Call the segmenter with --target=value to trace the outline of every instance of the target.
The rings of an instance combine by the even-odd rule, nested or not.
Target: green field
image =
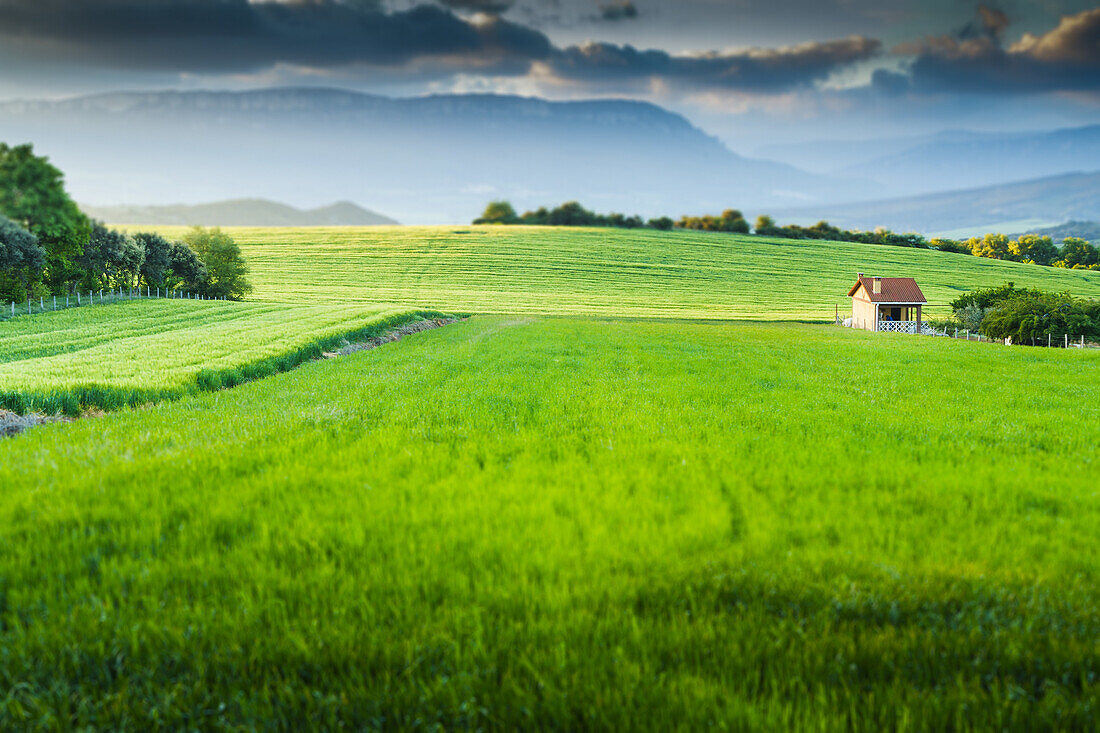
[[[951,340],[879,335],[818,326],[479,317],[372,351],[316,363],[235,389],[61,426],[45,426],[3,442],[0,466],[0,726],[4,728],[489,728],[1094,729],[1100,698],[1100,383],[1095,352],[1013,349]]]
[[[0,323],[0,407],[76,412],[88,405],[116,409],[104,416],[38,427],[0,442],[0,729],[698,729],[1097,729],[1100,684],[1100,351],[1023,348],[866,332],[782,321],[831,319],[856,272],[915,277],[938,310],[963,289],[1005,282],[1100,296],[1100,275],[901,248],[704,234],[519,228],[232,230],[252,267],[257,300],[245,303],[145,300],[19,317]],[[368,352],[314,361],[325,350],[440,312],[490,313]]]
[[[332,229],[229,229],[252,266],[256,300],[286,302],[377,302],[461,312],[762,320],[831,320],[838,306],[842,314],[851,310],[847,292],[858,272],[897,277],[915,277],[929,301],[928,315],[947,316],[949,303],[965,290],[1013,281],[1018,285],[1071,291],[1080,296],[1100,297],[1100,272],[1070,271],[926,250],[840,242],[801,241],[711,233],[520,227],[384,228]]]
[[[385,305],[297,305],[154,299],[88,306],[0,321],[0,406],[19,412],[35,410],[76,414],[84,407],[114,408],[171,398],[199,388],[214,389],[289,369],[346,339],[366,338],[411,320],[438,314]]]

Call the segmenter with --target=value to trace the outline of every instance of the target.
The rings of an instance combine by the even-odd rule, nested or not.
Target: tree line
[[[220,229],[193,228],[178,241],[171,241],[151,231],[131,234],[110,228],[85,216],[65,191],[62,173],[45,158],[34,154],[31,144],[11,147],[0,142],[0,303],[112,288],[158,288],[169,292],[179,290],[213,298],[241,299],[251,290],[246,267],[238,245]]]
[[[940,238],[928,239],[917,233],[896,233],[881,227],[872,231],[846,230],[821,221],[811,226],[790,225],[778,226],[771,216],[760,215],[751,227],[740,211],[729,208],[717,216],[682,216],[678,221],[666,216],[645,220],[640,217],[614,213],[603,215],[589,210],[574,200],[551,209],[544,207],[518,215],[508,201],[494,201],[489,203],[482,215],[474,220],[473,224],[510,224],[527,225],[613,227],[630,229],[641,228],[660,230],[683,229],[737,233],[793,239],[816,239],[919,248],[1064,268],[1100,270],[1100,250],[1085,240],[1072,237],[1065,238],[1060,249],[1049,236],[1023,235],[1013,240],[1002,234],[988,234],[963,240]]]
[[[1060,344],[1067,334],[1071,339],[1082,336],[1089,341],[1100,341],[1100,300],[1076,298],[1068,293],[1055,293],[1033,288],[1016,288],[1012,281],[1003,286],[976,290],[966,293],[952,302],[955,325],[994,339],[1010,338],[1017,344],[1045,345],[1049,342]]]

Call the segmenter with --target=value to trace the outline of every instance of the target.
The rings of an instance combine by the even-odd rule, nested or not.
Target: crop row
[[[151,300],[72,310],[14,319],[0,324],[0,406],[20,413],[32,410],[73,414],[91,406],[106,409],[157,401],[198,389],[214,389],[287,370],[345,341],[367,338],[406,322],[438,313],[397,307],[352,305],[285,305],[207,301]]]

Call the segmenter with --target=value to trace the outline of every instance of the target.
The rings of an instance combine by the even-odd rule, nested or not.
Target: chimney
[[[873,288],[872,292],[875,294],[881,294],[881,277],[875,276],[873,279]]]
[[[862,272],[858,272],[857,275],[857,279],[862,279],[864,275],[864,273]]]

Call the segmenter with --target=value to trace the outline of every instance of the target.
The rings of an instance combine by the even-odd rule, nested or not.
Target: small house
[[[921,333],[922,306],[928,303],[914,278],[865,277],[863,273],[859,273],[857,280],[848,293],[852,300],[852,327],[873,331],[888,331],[917,334]]]

